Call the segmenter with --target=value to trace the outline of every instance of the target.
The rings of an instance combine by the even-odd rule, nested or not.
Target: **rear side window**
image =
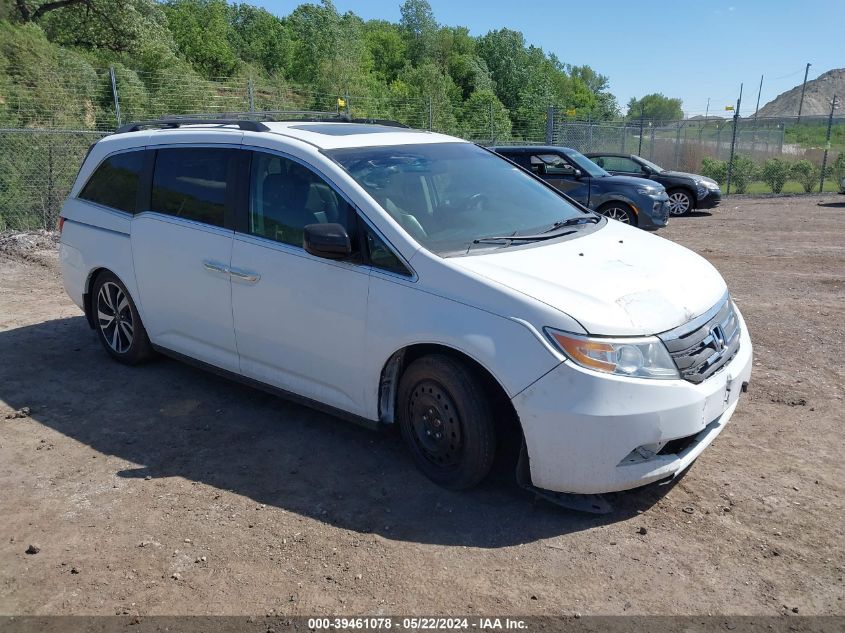
[[[232,204],[237,150],[221,148],[167,148],[158,150],[156,156],[150,206],[152,211],[218,226],[224,226],[226,210]]]
[[[79,198],[108,207],[130,213],[135,213],[140,177],[144,161],[145,151],[133,151],[113,155],[104,160],[96,170],[79,194]]]

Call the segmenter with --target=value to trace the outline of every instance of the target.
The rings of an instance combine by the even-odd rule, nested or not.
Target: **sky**
[[[522,31],[528,42],[556,54],[561,61],[575,65],[586,64],[609,78],[611,92],[615,94],[624,113],[628,99],[655,92],[682,99],[686,116],[705,114],[709,97],[711,115],[726,115],[725,106],[736,103],[741,82],[744,86],[741,114],[746,117],[754,112],[761,75],[764,76],[760,106],[802,81],[806,63],[810,62],[809,80],[832,68],[845,68],[845,0],[710,0],[706,2],[682,0],[628,0],[527,2],[518,0],[429,0],[439,24],[467,27],[474,36],[502,27]],[[401,0],[333,0],[338,12],[352,11],[364,19],[399,20]],[[288,15],[300,2],[292,0],[240,0],[259,5],[280,16]]]

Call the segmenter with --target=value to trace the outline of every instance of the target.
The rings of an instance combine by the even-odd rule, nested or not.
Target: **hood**
[[[457,265],[544,303],[574,318],[591,334],[625,336],[657,334],[686,323],[714,306],[726,293],[726,284],[716,269],[702,257],[671,241],[609,219],[604,226],[577,238],[551,243],[539,243],[527,248],[505,249],[486,254],[450,259]]]
[[[690,173],[671,170],[666,170],[656,175],[671,177],[676,178],[684,178],[692,180],[712,180],[699,175]]]
[[[662,185],[652,180],[638,177],[618,175],[610,175],[610,176],[593,179],[596,182],[606,184],[611,184],[629,187],[655,187],[662,188]]]

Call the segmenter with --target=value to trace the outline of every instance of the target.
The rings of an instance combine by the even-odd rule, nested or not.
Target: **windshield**
[[[640,163],[645,165],[655,172],[659,173],[665,171],[665,169],[658,165],[648,160],[641,158],[638,159]]]
[[[577,167],[591,176],[597,178],[609,176],[610,174],[602,168],[597,165],[584,155],[574,150],[567,150],[566,155],[572,162],[576,163]]]
[[[553,189],[543,184],[501,157],[470,143],[437,143],[379,147],[339,149],[324,152],[337,162],[417,241],[429,250],[443,256],[468,251],[477,239],[492,236],[528,235],[551,228],[557,223],[586,216],[584,212],[570,203]]]

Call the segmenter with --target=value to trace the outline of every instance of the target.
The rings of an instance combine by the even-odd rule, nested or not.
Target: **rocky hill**
[[[825,72],[817,78],[807,82],[802,112],[802,116],[813,116],[828,115],[830,107],[830,101],[835,93],[845,102],[845,67]],[[781,94],[773,100],[760,108],[758,117],[793,117],[797,115],[801,94],[801,83],[795,87]],[[841,106],[838,114],[844,113]]]

